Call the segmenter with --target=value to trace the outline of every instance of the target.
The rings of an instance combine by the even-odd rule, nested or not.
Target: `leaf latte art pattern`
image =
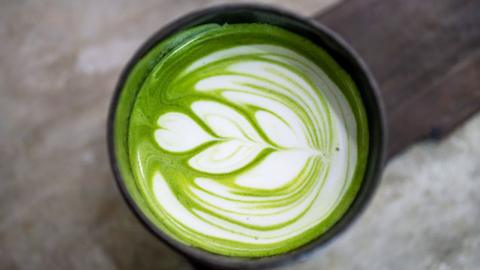
[[[130,188],[139,194],[134,198],[149,218],[170,236],[182,242],[214,253],[231,256],[256,257],[279,254],[310,242],[330,228],[348,208],[360,186],[364,171],[368,146],[367,122],[358,91],[348,75],[319,47],[297,35],[269,25],[241,24],[228,26],[204,25],[183,32],[160,44],[147,55],[133,72],[127,85],[139,90],[129,119],[128,148],[134,177]]]

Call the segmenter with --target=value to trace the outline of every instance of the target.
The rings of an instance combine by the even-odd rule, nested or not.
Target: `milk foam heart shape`
[[[204,143],[209,141],[213,138],[200,127],[190,118],[186,115],[179,113],[168,113],[160,116],[157,122],[160,128],[155,131],[155,138],[158,144],[165,150],[173,152],[182,152],[190,150]]]

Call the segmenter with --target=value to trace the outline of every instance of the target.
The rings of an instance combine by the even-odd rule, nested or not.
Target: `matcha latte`
[[[368,125],[363,105],[357,89],[351,78],[324,50],[303,37],[274,26],[263,24],[239,24],[225,25],[207,24],[184,30],[157,44],[134,65],[125,82],[120,102],[130,103],[129,109],[116,113],[127,115],[126,128],[117,138],[114,146],[128,158],[119,161],[119,167],[128,167],[132,174],[124,179],[127,189],[136,204],[152,223],[171,237],[185,244],[221,255],[243,257],[260,257],[280,254],[297,248],[319,237],[340,219],[353,201],[362,182],[368,154]]]

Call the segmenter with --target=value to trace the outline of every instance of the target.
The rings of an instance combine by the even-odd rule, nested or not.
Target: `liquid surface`
[[[128,186],[138,194],[134,199],[155,225],[172,237],[186,244],[215,253],[229,256],[256,257],[274,255],[294,249],[315,239],[333,225],[346,211],[354,198],[362,181],[368,149],[368,125],[358,91],[350,78],[322,49],[300,36],[274,26],[253,24],[232,25],[203,25],[185,31],[161,43],[143,58],[139,68],[134,69],[125,87],[138,92],[132,109],[128,127],[127,149],[133,176]]]

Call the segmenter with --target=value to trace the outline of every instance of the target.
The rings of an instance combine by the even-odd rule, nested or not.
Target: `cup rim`
[[[379,183],[386,156],[387,136],[385,110],[375,79],[365,63],[350,45],[332,30],[319,22],[280,8],[259,4],[223,4],[188,13],[171,22],[150,36],[136,51],[122,71],[115,87],[109,109],[107,120],[107,145],[110,164],[117,186],[130,209],[147,230],[171,248],[181,254],[196,265],[200,265],[212,268],[231,269],[259,269],[284,265],[304,259],[315,251],[320,250],[341,234],[356,221],[369,203],[375,192]],[[287,252],[271,256],[256,258],[232,257],[216,254],[184,244],[172,238],[152,223],[136,204],[128,191],[118,165],[114,142],[114,125],[115,115],[121,92],[131,70],[142,57],[159,42],[171,35],[183,29],[196,25],[194,21],[199,21],[213,14],[240,12],[238,11],[264,13],[288,19],[310,29],[321,39],[325,39],[331,46],[335,46],[341,49],[343,54],[352,61],[353,67],[365,81],[367,90],[358,88],[360,92],[367,91],[361,95],[366,109],[373,111],[377,128],[376,133],[376,141],[370,140],[369,154],[374,156],[368,158],[367,168],[370,172],[370,176],[367,180],[367,170],[360,188],[348,209],[337,222],[324,233],[314,240],[302,246]],[[368,107],[364,95],[371,95]],[[371,120],[369,115],[368,119],[370,128]]]

